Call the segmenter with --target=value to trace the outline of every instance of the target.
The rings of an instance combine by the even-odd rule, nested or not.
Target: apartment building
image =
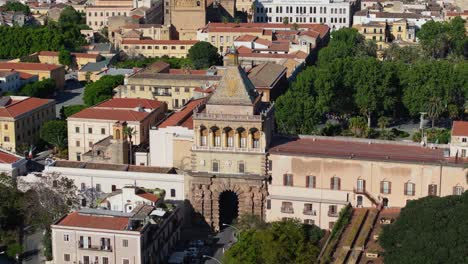
[[[67,118],[68,130],[69,159],[75,161],[80,161],[83,154],[91,150],[94,144],[103,139],[112,135],[114,125],[119,122],[125,122],[127,126],[134,129],[134,134],[131,139],[134,145],[147,142],[149,128],[154,125],[163,118],[167,108],[164,103],[154,100],[131,98],[114,98],[83,110]]]
[[[213,86],[219,83],[221,77],[217,69],[203,70],[189,70],[171,69],[169,64],[162,62],[157,62],[144,69],[126,78],[125,84],[114,89],[115,93],[114,97],[119,98],[139,98],[154,99],[167,104],[169,110],[178,109],[187,103],[190,99],[195,97],[199,94],[211,91]]]
[[[269,151],[269,171],[273,179],[269,187],[269,196],[267,202],[266,217],[269,222],[285,218],[299,218],[305,223],[314,224],[325,229],[332,228],[342,207],[349,203],[355,207],[404,207],[408,201],[427,196],[445,196],[463,193],[468,188],[465,172],[466,160],[456,160],[449,157],[444,149],[437,146],[423,147],[419,144],[376,140],[306,136],[293,139],[279,138],[275,140],[275,144]]]
[[[453,124],[451,133],[450,152],[450,156],[460,158],[466,158],[468,155],[468,122],[464,121],[454,121]]]
[[[169,209],[156,208],[148,205],[139,205],[129,213],[107,210],[86,208],[69,214],[60,219],[51,226],[53,255],[54,263],[80,263],[85,264],[98,263],[111,264],[115,263],[130,264],[163,263],[166,259],[170,250],[174,247],[180,238],[180,230],[182,218],[179,208]]]
[[[75,68],[80,69],[85,65],[89,63],[96,63],[104,59],[103,57],[98,54],[78,53],[71,53],[73,63],[72,67],[77,67]],[[30,55],[30,57],[37,57],[40,63],[60,65],[59,58],[59,52],[53,51],[40,51],[40,52]]]
[[[256,9],[254,13],[254,21],[257,22],[294,24],[315,23],[323,24],[328,26],[333,30],[339,29],[344,27],[348,27],[352,25],[352,17],[353,11],[356,7],[357,1],[347,0],[331,0],[303,1],[301,2],[289,0],[260,0],[254,2]]]
[[[18,91],[21,86],[21,81],[19,72],[13,71],[0,71],[0,93],[13,92],[14,92]]]
[[[398,13],[388,12],[382,11],[362,10],[355,13],[353,17],[353,24],[365,24],[371,22],[379,22],[391,24],[391,23],[405,19],[409,23],[414,24],[417,29],[421,28],[422,25],[429,21],[435,20],[436,21],[440,21],[443,19],[428,15],[417,13],[408,12]]]
[[[114,44],[116,49],[122,49],[122,43],[123,39],[140,39],[165,40],[170,40],[170,27],[165,25],[157,24],[126,24],[109,33],[109,40]]]
[[[121,43],[121,47],[124,52],[131,57],[141,56],[148,57],[161,57],[165,56],[177,58],[183,58],[187,57],[189,49],[199,41],[193,40],[162,40],[142,39],[138,38],[124,38]]]
[[[130,212],[139,205],[149,205],[155,207],[161,204],[164,198],[162,194],[158,196],[140,187],[129,185],[127,185],[108,194],[102,199],[100,204],[100,208],[105,208],[109,210],[118,211],[129,213]]]
[[[23,175],[27,173],[27,161],[25,158],[11,152],[1,149],[0,152],[0,173],[4,173],[7,175],[14,177]]]
[[[138,0],[134,1],[130,0],[96,0],[93,5],[87,6],[85,10],[86,16],[86,24],[95,31],[110,26],[109,22],[109,18],[117,16],[129,17],[133,17],[137,20],[143,23],[162,23],[163,1],[161,0]]]
[[[19,148],[26,149],[38,142],[40,127],[47,121],[56,119],[55,106],[55,101],[53,100],[29,97],[13,96],[5,96],[0,98],[0,147],[10,151],[15,151]]]
[[[9,71],[13,70],[19,72],[33,75],[37,75],[39,80],[41,80],[49,78],[54,80],[56,84],[57,89],[63,89],[65,82],[65,71],[64,66],[60,65],[39,63],[10,62],[0,62],[0,71]]]
[[[266,53],[288,53],[301,50],[308,54],[312,48],[325,44],[328,40],[329,30],[328,26],[317,24],[301,24],[294,28],[290,25],[286,25],[281,23],[208,23],[205,27],[201,28],[197,31],[197,40],[209,42],[216,47],[222,56],[228,49],[234,45],[244,46],[248,48],[253,49],[252,45],[257,44]],[[308,40],[306,36],[311,37]]]
[[[365,24],[353,25],[354,29],[355,28],[363,35],[366,40],[373,41],[376,43],[377,47],[378,50],[382,50],[386,48],[387,48],[389,40],[390,35],[387,23],[383,22],[370,22]]]
[[[148,189],[154,189],[158,188],[166,193],[165,199],[175,201],[183,201],[185,192],[184,179],[184,175],[176,173],[175,169],[167,167],[141,166],[121,164],[109,164],[85,162],[59,160],[48,163],[43,172],[44,174],[58,174],[69,179],[73,180],[79,192],[85,191],[91,189],[97,190],[103,193],[108,194],[124,188],[126,186],[143,186]]]

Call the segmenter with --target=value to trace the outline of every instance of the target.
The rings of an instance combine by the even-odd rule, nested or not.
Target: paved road
[[[42,247],[43,249],[42,243],[43,235],[42,230],[39,230],[31,234],[26,235],[25,238],[24,243],[25,253],[26,257],[23,259],[22,263],[25,264],[38,264],[45,263],[45,259],[42,253]]]
[[[60,109],[64,106],[83,104],[83,98],[82,100],[84,90],[84,86],[79,82],[75,79],[71,79],[67,81],[66,82],[64,91],[58,93],[56,97],[55,96],[56,104],[56,111],[57,117],[60,117]]]
[[[219,260],[223,259],[224,253],[224,252],[232,246],[232,244],[236,242],[235,234],[235,230],[231,227],[227,227],[221,232],[216,235],[215,238],[219,239],[214,247],[216,251],[213,255],[213,257]],[[219,264],[217,261],[210,259],[205,260],[205,264]]]

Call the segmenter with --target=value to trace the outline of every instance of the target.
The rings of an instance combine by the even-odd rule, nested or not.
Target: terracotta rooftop
[[[143,198],[152,202],[156,202],[160,199],[155,195],[151,193],[145,192],[143,193],[141,193],[135,194]]]
[[[195,40],[156,40],[148,39],[138,40],[128,39],[124,39],[123,41],[122,39],[122,44],[138,44],[157,45],[193,45],[197,43],[199,41]]]
[[[104,120],[127,121],[137,121],[139,122],[145,119],[149,114],[148,112],[139,112],[132,110],[121,110],[109,109],[91,108],[87,108],[69,117],[70,118],[93,119]]]
[[[265,30],[265,34],[271,35],[273,29],[282,30],[287,30],[291,29],[291,25],[286,25],[282,23],[210,23],[205,27],[205,31],[207,28],[209,31],[220,32],[228,31],[233,32],[240,32],[244,31],[248,32],[248,30],[256,29],[258,31],[250,31],[253,32],[262,32],[259,30]],[[318,32],[322,38],[327,35],[330,30],[328,26],[320,24],[299,24],[299,30],[313,30]]]
[[[159,101],[155,100],[148,99],[132,98],[114,98],[103,102],[93,107],[96,108],[100,108],[123,109],[134,109],[137,107],[142,107],[148,109],[156,109],[160,107],[163,103]]]
[[[49,64],[38,63],[34,63],[16,62],[18,63],[10,62],[5,62],[1,63],[0,61],[0,69],[5,69],[21,71],[22,70],[43,71],[51,71],[59,68],[64,66],[59,65]]]
[[[31,78],[37,75],[30,74],[23,72],[19,72],[20,79],[26,80]]]
[[[196,107],[200,105],[205,103],[206,98],[203,98],[199,99],[193,100],[188,103],[180,110],[176,112],[175,112],[171,115],[158,126],[158,128],[165,128],[171,126],[180,126],[185,127],[191,129],[193,129],[193,118],[192,120],[193,111]]]
[[[5,164],[10,164],[14,163],[19,160],[21,159],[21,158],[12,154],[6,152],[0,151],[0,163]]]
[[[363,141],[356,141],[333,138],[328,139],[307,137],[308,138],[278,138],[275,141],[276,145],[268,151],[272,154],[276,154],[307,155],[321,157],[331,157],[364,160],[396,161],[401,162],[436,163],[449,160],[444,158],[443,149],[433,149],[416,145],[397,143],[393,144],[389,143],[375,143],[370,144]]]
[[[246,42],[251,42],[258,38],[258,37],[252,35],[246,34],[247,35],[243,35],[238,37],[233,41]]]
[[[192,75],[190,74],[199,75],[206,75],[207,71],[205,70],[194,70],[176,69],[169,69],[169,74],[187,74]]]
[[[78,58],[94,58],[94,59],[99,57],[101,55],[97,54],[81,53],[72,53],[70,54]],[[37,53],[39,54],[37,55],[42,56],[46,56],[57,57],[59,56],[59,52],[53,51],[41,51]]]
[[[15,98],[10,99],[5,106],[0,106],[0,117],[15,118],[21,115],[38,108],[53,102],[53,100],[36,98],[32,97],[27,98],[22,100],[15,100]]]
[[[452,135],[455,136],[467,136],[468,138],[468,122],[466,121],[455,121],[453,122],[452,131]]]
[[[104,216],[100,216],[85,214],[80,214],[79,212],[75,212],[68,215],[58,222],[56,225],[61,226],[74,227],[89,228],[96,229],[119,230],[125,230],[128,225],[129,217]]]

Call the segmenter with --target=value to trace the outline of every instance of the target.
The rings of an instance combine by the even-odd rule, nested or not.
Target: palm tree
[[[378,127],[382,130],[383,130],[388,126],[390,122],[390,118],[383,116],[381,116],[378,120]]]
[[[349,126],[352,132],[357,136],[362,136],[362,133],[366,130],[367,126],[365,118],[361,116],[357,116],[355,117],[351,117],[349,120]]]
[[[122,131],[124,135],[128,137],[129,138],[130,148],[129,163],[132,164],[133,164],[133,159],[132,142],[132,138],[136,133],[136,132],[134,128],[135,127],[131,127],[125,126]]]
[[[435,120],[442,114],[445,108],[442,101],[439,97],[435,97],[430,98],[427,104],[427,113],[432,122],[432,128],[433,128],[435,124]]]

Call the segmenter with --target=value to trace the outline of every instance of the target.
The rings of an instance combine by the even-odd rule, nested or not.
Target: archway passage
[[[239,202],[238,197],[236,193],[232,191],[225,191],[220,194],[219,199],[219,225],[220,229],[224,228],[223,224],[232,224],[234,220],[238,217],[239,211]]]

